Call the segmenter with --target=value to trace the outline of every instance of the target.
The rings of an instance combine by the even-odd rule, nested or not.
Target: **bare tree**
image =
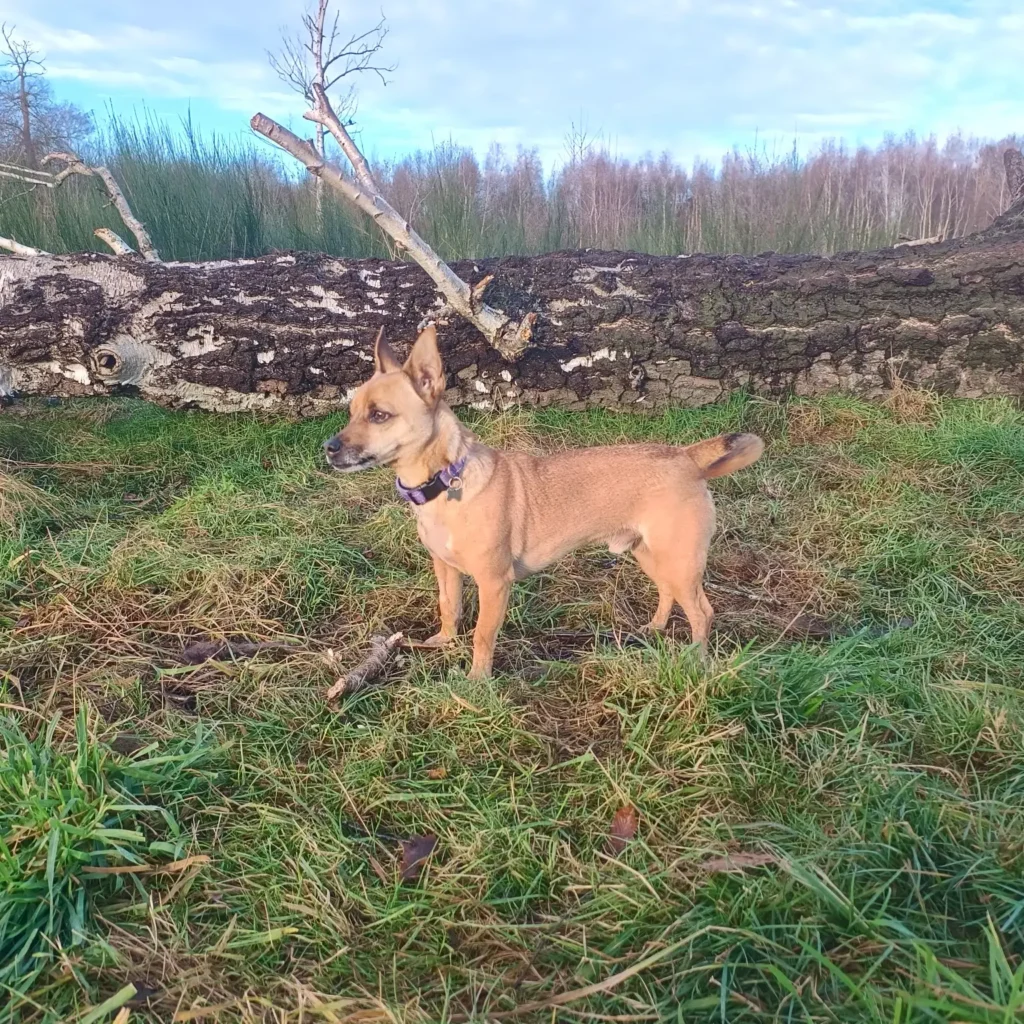
[[[506,359],[521,354],[531,338],[535,316],[532,312],[515,324],[508,315],[487,305],[482,297],[493,276],[487,276],[473,287],[459,278],[385,198],[367,162],[348,130],[352,122],[339,115],[328,94],[345,77],[359,71],[374,71],[382,77],[389,68],[378,65],[376,56],[384,40],[384,20],[368,32],[350,37],[348,43],[339,48],[338,15],[331,21],[329,13],[330,0],[318,0],[317,13],[304,16],[303,24],[307,37],[304,41],[286,41],[283,57],[271,59],[279,75],[301,93],[310,105],[303,117],[317,125],[320,147],[301,138],[260,112],[254,115],[250,122],[254,131],[268,138],[302,163],[310,173],[370,217],[393,241],[424,269],[446,301],[439,318],[452,310],[471,322]],[[324,129],[333,136],[352,168],[355,181],[328,165],[323,149]],[[351,89],[342,102],[352,106]]]
[[[302,17],[302,32],[297,35],[283,35],[282,48],[277,54],[268,52],[269,63],[280,79],[300,95],[311,106],[316,104],[315,86],[329,96],[340,83],[362,72],[375,72],[386,85],[386,75],[394,71],[395,66],[377,63],[388,30],[383,16],[373,27],[362,33],[345,38],[340,29],[340,15],[336,13],[333,20],[329,20],[329,0],[317,0],[316,13],[308,12]],[[347,90],[332,101],[340,120],[351,127],[356,105],[354,84],[348,84]],[[317,123],[315,132],[314,145],[320,157],[326,158],[326,131],[323,123]],[[315,179],[317,218],[322,216],[323,181],[319,176]]]
[[[14,34],[15,27],[4,23],[0,28],[0,33],[3,37],[5,65],[9,69],[10,83],[15,86],[20,120],[20,140],[23,160],[30,167],[36,167],[35,149],[32,133],[30,94],[33,80],[42,78],[45,71],[40,55],[27,41],[15,39]]]
[[[15,37],[15,27],[4,24],[0,28],[3,44],[0,48],[0,65],[7,71],[0,79],[0,150],[29,168],[38,167],[38,155],[54,149],[76,148],[94,129],[92,115],[73,104],[56,100],[46,79],[42,55],[29,42]]]

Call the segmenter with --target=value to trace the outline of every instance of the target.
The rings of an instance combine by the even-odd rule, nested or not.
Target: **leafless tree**
[[[515,324],[511,318],[482,301],[491,275],[472,286],[460,279],[386,199],[368,163],[349,132],[351,119],[339,115],[328,94],[344,78],[358,71],[372,71],[383,77],[390,68],[379,65],[377,56],[384,38],[384,20],[366,33],[351,36],[346,44],[339,46],[339,18],[330,19],[330,0],[318,0],[317,11],[302,18],[306,39],[287,41],[283,55],[271,60],[280,76],[302,94],[310,106],[303,116],[318,126],[319,146],[300,137],[260,112],[252,116],[251,127],[300,161],[309,172],[367,215],[430,276],[446,303],[438,318],[454,311],[474,324],[506,359],[521,353],[531,339],[535,315],[531,313]],[[352,167],[354,181],[328,164],[323,148],[324,129],[332,135]],[[352,104],[351,90],[342,102]]]
[[[298,35],[284,36],[281,50],[277,54],[268,53],[269,63],[279,78],[312,105],[316,102],[314,87],[319,86],[329,96],[341,82],[361,72],[374,72],[387,85],[386,75],[395,70],[395,65],[387,65],[377,62],[388,31],[383,15],[376,25],[362,33],[350,36],[342,44],[343,34],[340,29],[340,15],[336,13],[328,27],[330,0],[318,0],[316,11],[305,14],[302,19],[303,32]],[[341,120],[350,125],[355,111],[355,85],[349,83],[344,95],[332,98],[333,109]],[[325,126],[317,123],[315,147],[320,156],[325,156]]]
[[[0,150],[29,168],[37,167],[39,154],[58,148],[75,148],[93,132],[92,116],[73,104],[56,100],[46,79],[42,54],[28,42],[15,36],[15,27],[3,24],[0,28],[3,44],[0,48],[0,64],[5,72],[0,79]]]
[[[335,95],[332,102],[339,119],[350,127],[356,110],[355,84],[350,80],[362,72],[374,73],[387,85],[386,75],[394,71],[396,66],[380,63],[379,58],[388,30],[383,15],[374,26],[364,32],[346,37],[340,26],[340,15],[336,12],[330,19],[329,0],[317,0],[316,10],[307,12],[302,19],[302,31],[294,36],[283,33],[281,50],[277,53],[268,52],[269,63],[282,82],[301,95],[308,105],[316,104],[315,86],[330,96],[343,81],[348,86],[341,95]],[[322,159],[326,156],[326,128],[319,122],[315,129],[314,146]],[[322,217],[323,180],[315,177],[317,217]]]
[[[28,166],[36,167],[36,158],[32,132],[30,96],[34,79],[41,79],[46,72],[39,53],[25,40],[19,40],[14,37],[15,26],[8,27],[5,22],[0,28],[4,42],[3,54],[9,77],[9,83],[15,86],[20,120],[20,139],[23,159]]]

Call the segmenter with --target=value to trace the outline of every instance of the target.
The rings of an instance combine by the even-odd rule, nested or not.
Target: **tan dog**
[[[753,464],[763,452],[763,440],[752,434],[723,435],[685,447],[645,444],[570,450],[543,457],[488,448],[465,428],[442,399],[446,382],[433,326],[421,332],[404,367],[380,335],[375,348],[375,375],[352,395],[349,424],[324,444],[329,464],[347,472],[383,465],[394,467],[400,492],[412,503],[420,538],[432,556],[438,581],[441,629],[428,643],[437,647],[455,638],[461,624],[463,575],[471,575],[479,587],[479,612],[474,633],[473,679],[490,676],[497,633],[504,619],[512,583],[584,545],[606,544],[613,553],[631,552],[658,589],[659,602],[649,628],[663,630],[677,600],[689,620],[694,642],[705,649],[714,612],[701,586],[714,522],[714,506],[705,482]]]

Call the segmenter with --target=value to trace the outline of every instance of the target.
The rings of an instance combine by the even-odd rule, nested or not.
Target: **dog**
[[[336,471],[353,472],[383,465],[395,469],[398,493],[409,503],[416,518],[419,538],[432,556],[439,592],[440,629],[425,645],[441,647],[456,638],[460,630],[464,576],[472,576],[479,589],[479,611],[474,631],[471,679],[491,676],[496,637],[505,617],[512,583],[543,568],[583,545],[607,545],[612,553],[631,552],[658,590],[659,600],[648,629],[663,630],[677,601],[688,619],[694,643],[705,653],[714,612],[703,590],[703,576],[716,513],[706,481],[749,467],[762,455],[764,443],[756,434],[726,434],[683,447],[649,443],[568,450],[545,456],[496,450],[485,445],[464,427],[443,399],[446,383],[435,327],[421,331],[404,365],[380,332],[375,343],[373,376],[353,393],[348,424],[323,444],[328,462]]]

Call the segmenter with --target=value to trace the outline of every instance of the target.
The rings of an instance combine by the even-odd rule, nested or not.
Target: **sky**
[[[567,135],[575,124],[622,156],[668,153],[684,163],[758,143],[784,152],[795,143],[805,152],[823,138],[840,138],[851,144],[877,144],[887,133],[947,136],[957,130],[991,139],[1024,130],[1024,0],[547,0],[381,0],[382,6],[356,0],[334,0],[344,25],[356,32],[372,26],[381,10],[390,28],[382,58],[395,67],[386,86],[372,76],[361,77],[357,124],[365,151],[386,158],[450,139],[484,153],[491,142],[537,149],[549,166],[565,157]],[[177,119],[189,113],[201,129],[236,137],[247,133],[248,118],[258,110],[299,129],[303,103],[277,80],[265,53],[279,46],[282,30],[295,30],[305,0],[0,0],[0,17],[41,48],[56,93],[102,115],[105,109]]]

